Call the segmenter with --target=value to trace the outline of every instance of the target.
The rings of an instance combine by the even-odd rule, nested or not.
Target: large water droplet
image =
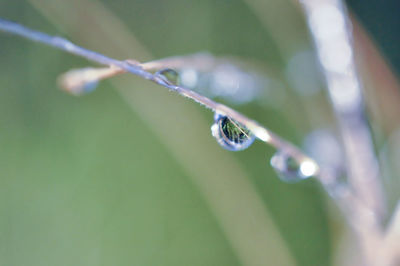
[[[160,77],[165,81],[171,85],[178,85],[179,81],[179,73],[174,70],[169,68],[165,68],[156,72],[155,75],[159,76]]]
[[[283,151],[277,151],[270,161],[271,165],[277,173],[280,179],[283,181],[290,183],[298,182],[302,180],[317,175],[318,167],[314,161],[307,159],[300,161]]]
[[[251,131],[236,121],[228,117],[219,114],[215,114],[214,119],[214,123],[211,127],[212,134],[216,139],[219,144],[224,148],[231,151],[238,151],[243,150],[247,148],[254,142],[255,138]]]

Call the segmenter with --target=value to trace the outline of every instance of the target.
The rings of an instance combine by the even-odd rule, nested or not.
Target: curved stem
[[[120,73],[130,73],[151,81],[183,96],[189,98],[219,114],[227,116],[235,120],[250,130],[257,138],[279,150],[282,150],[301,164],[307,167],[305,177],[318,175],[319,168],[315,161],[306,155],[292,144],[261,125],[233,109],[227,106],[212,100],[191,90],[172,84],[160,75],[149,72],[149,69],[153,70],[166,65],[177,65],[182,63],[178,57],[174,57],[145,63],[141,64],[134,60],[126,60],[122,61],[108,57],[76,45],[66,39],[56,36],[51,36],[44,33],[27,28],[19,24],[5,20],[0,19],[0,30],[51,46],[75,55],[85,58],[89,60],[110,67],[101,69],[89,68],[85,68],[84,82],[89,81],[97,81],[96,76],[102,79],[110,77]],[[79,70],[71,70],[76,72],[66,72],[67,77],[79,73]],[[83,81],[78,78],[78,82]]]

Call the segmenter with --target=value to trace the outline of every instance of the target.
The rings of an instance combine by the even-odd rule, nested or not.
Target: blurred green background
[[[53,49],[1,33],[0,44],[0,265],[333,265],[332,255],[341,227],[339,214],[327,201],[327,197],[316,182],[309,180],[294,185],[281,182],[268,164],[274,150],[258,142],[243,152],[234,153],[223,150],[211,136],[212,112],[153,84],[132,76],[119,77],[101,84],[94,93],[80,97],[69,96],[56,88],[57,76],[69,69],[91,65],[84,60]],[[292,1],[225,0],[171,1],[99,1],[0,0],[0,17],[16,21],[35,29],[67,37],[77,44],[121,59],[128,58],[147,60],[208,50],[216,55],[232,55],[262,62],[268,70],[264,75],[275,78],[285,93],[285,99],[279,107],[261,103],[232,106],[298,145],[302,145],[302,139],[313,127],[331,123],[329,106],[318,110],[326,115],[327,120],[314,119],[318,125],[312,123],[309,114],[327,104],[322,91],[315,97],[317,103],[302,99],[293,91],[285,77],[285,69],[291,57],[301,51],[312,49],[300,8]]]

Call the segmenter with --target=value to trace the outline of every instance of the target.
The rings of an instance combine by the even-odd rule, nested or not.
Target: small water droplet
[[[174,70],[169,68],[165,68],[156,72],[155,75],[159,76],[160,77],[171,85],[178,85],[179,81],[179,73]]]
[[[81,69],[73,69],[65,73],[58,78],[58,83],[61,89],[71,94],[76,96],[85,94],[89,93],[93,91],[97,88],[98,84],[98,79],[93,77],[93,68],[85,68]]]
[[[224,148],[231,151],[238,151],[243,150],[247,148],[254,142],[255,138],[254,134],[249,130],[245,127],[236,121],[226,116],[218,114],[215,114],[214,119],[214,123],[211,127],[212,134],[216,139],[219,144]]]
[[[99,83],[98,81],[92,81],[87,83],[82,87],[83,94],[84,93],[89,93],[95,90],[97,87]]]
[[[98,81],[92,81],[84,83],[83,83],[72,86],[67,87],[66,85],[62,86],[62,89],[67,92],[73,95],[78,96],[90,93],[96,89],[98,85]]]
[[[295,158],[291,156],[287,153],[283,151],[277,151],[270,161],[271,165],[277,173],[281,180],[290,183],[294,183],[310,177],[315,176],[318,170],[318,167],[314,161],[306,159],[302,161],[299,161]]]

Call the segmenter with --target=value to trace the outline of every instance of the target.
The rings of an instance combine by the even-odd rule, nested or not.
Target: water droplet
[[[281,180],[290,183],[294,183],[310,177],[315,176],[318,170],[318,167],[314,161],[307,159],[300,161],[283,151],[279,151],[271,158],[270,163],[271,165],[277,173]]]
[[[212,134],[216,139],[219,144],[224,148],[231,151],[238,151],[243,150],[249,147],[255,140],[255,136],[245,127],[236,121],[226,116],[218,114],[215,114],[214,119],[214,123],[211,127]]]
[[[93,68],[84,68],[82,69],[73,69],[65,73],[58,78],[58,83],[61,89],[71,94],[76,96],[86,94],[91,92],[95,90],[99,83],[97,78],[93,77]]]
[[[169,68],[165,68],[156,72],[155,75],[159,76],[160,77],[165,81],[171,85],[178,85],[179,81],[179,73],[174,70]]]
[[[69,86],[71,87],[64,86],[61,88],[65,91],[73,95],[78,96],[90,93],[96,89],[98,85],[98,81],[89,81],[91,82],[82,83],[75,86]]]
[[[83,94],[84,93],[89,93],[95,90],[97,87],[99,83],[98,81],[92,81],[87,83],[82,87]]]

